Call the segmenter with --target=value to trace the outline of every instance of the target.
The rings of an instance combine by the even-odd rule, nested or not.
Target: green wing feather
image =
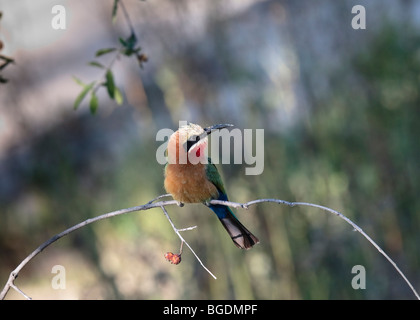
[[[229,207],[221,205],[209,205],[209,208],[215,212],[219,219],[237,247],[245,249],[249,249],[255,244],[259,242],[259,239],[252,234],[248,229],[242,225]],[[223,184],[221,177],[215,165],[211,163],[210,157],[208,165],[207,163],[206,174],[208,179],[216,186],[219,191],[219,200],[228,200]]]
[[[214,184],[219,191],[225,195],[226,195],[226,192],[224,187],[223,182],[219,173],[215,165],[212,163],[210,158],[208,158],[208,162],[206,170],[206,175],[209,180],[210,181]]]

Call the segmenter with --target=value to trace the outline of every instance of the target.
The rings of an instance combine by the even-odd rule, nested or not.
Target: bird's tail
[[[249,249],[256,244],[259,243],[259,239],[250,232],[235,216],[229,207],[218,205],[212,205],[208,207],[213,210],[217,215],[222,224],[229,234],[235,245],[240,248],[245,249]]]

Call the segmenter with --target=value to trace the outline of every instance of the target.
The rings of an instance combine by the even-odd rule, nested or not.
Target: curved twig
[[[264,202],[272,202],[280,204],[284,204],[292,207],[297,206],[305,206],[314,207],[334,214],[342,219],[352,226],[354,230],[360,233],[383,255],[402,277],[408,285],[418,300],[420,300],[420,296],[407,278],[392,259],[385,253],[373,239],[369,236],[356,224],[351,220],[345,216],[341,213],[337,211],[327,207],[315,204],[303,202],[292,202],[276,199],[259,199],[243,203],[237,203],[228,201],[212,200],[211,203],[216,204],[230,206],[236,208],[241,208],[248,209],[249,206]]]
[[[174,230],[183,243],[185,243],[195,256],[206,271],[216,278],[204,265],[189,245],[178,232],[185,229],[178,229],[175,227],[166,211],[165,206],[174,205],[180,205],[180,203],[174,200],[154,202],[166,197],[170,197],[169,193],[153,199],[144,205],[119,210],[104,214],[94,218],[88,219],[54,236],[42,244],[19,264],[11,273],[7,282],[0,295],[0,299],[4,299],[10,288],[13,288],[24,296],[25,298],[29,299],[31,298],[24,293],[13,283],[24,266],[47,247],[56,241],[72,232],[97,221],[124,214],[136,211],[141,211],[159,207],[161,208],[170,222]],[[406,277],[393,260],[355,223],[341,213],[337,211],[327,207],[315,204],[303,202],[292,202],[276,199],[258,199],[244,203],[216,200],[209,201],[209,203],[223,205],[238,208],[248,209],[249,206],[265,202],[270,202],[287,205],[292,207],[297,206],[305,206],[314,207],[334,214],[344,220],[365,237],[391,264],[398,272],[408,285],[418,300],[420,300],[420,296]],[[189,230],[192,228],[187,228],[184,230]]]
[[[88,219],[72,227],[67,229],[60,233],[54,236],[42,244],[37,248],[29,255],[11,272],[7,282],[5,286],[0,294],[0,300],[3,300],[11,287],[15,289],[14,281],[23,267],[37,255],[54,242],[76,230],[98,221],[120,215],[125,214],[136,211],[148,210],[148,209],[170,205],[178,204],[178,202],[174,200],[164,201],[153,203],[155,201],[164,197],[166,197],[169,195],[162,195],[147,203],[147,204],[124,209],[119,210],[108,213],[98,216],[94,218]],[[31,299],[26,295],[24,295],[26,299]],[[22,294],[21,290],[17,290],[18,292]]]

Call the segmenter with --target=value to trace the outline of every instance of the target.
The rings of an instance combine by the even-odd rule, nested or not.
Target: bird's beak
[[[231,127],[234,125],[230,124],[216,124],[218,125],[214,125],[209,127],[204,128],[204,132],[205,131],[207,135],[210,135],[213,131],[218,130],[229,127]]]

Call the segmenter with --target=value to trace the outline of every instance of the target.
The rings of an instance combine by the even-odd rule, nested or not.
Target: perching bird
[[[215,165],[211,163],[210,158],[206,159],[206,150],[208,142],[207,136],[216,130],[232,126],[228,124],[220,124],[202,129],[199,125],[188,123],[170,136],[167,150],[168,162],[165,168],[165,179],[164,184],[166,191],[170,193],[174,199],[181,203],[203,203],[213,210],[229,234],[236,246],[243,249],[248,249],[260,241],[259,239],[246,229],[235,216],[229,207],[221,205],[216,205],[208,204],[208,201],[215,199],[226,201],[228,200],[222,180]]]

